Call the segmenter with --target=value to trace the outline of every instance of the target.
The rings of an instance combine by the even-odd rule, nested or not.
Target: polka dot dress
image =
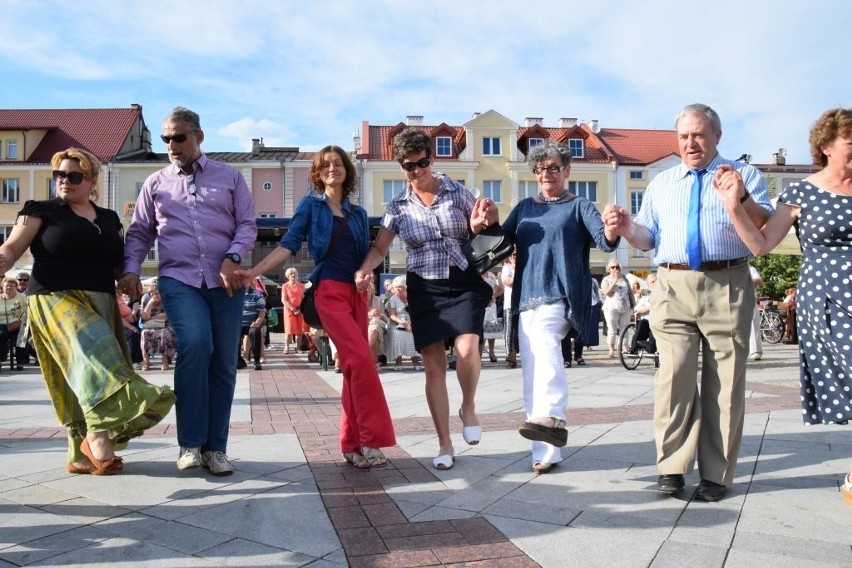
[[[808,424],[833,423],[844,424],[852,418],[852,300],[852,196],[836,195],[803,181],[790,185],[779,197],[778,201],[802,208],[796,227],[803,249],[803,264],[797,288],[797,319],[801,366],[801,397],[804,423]]]

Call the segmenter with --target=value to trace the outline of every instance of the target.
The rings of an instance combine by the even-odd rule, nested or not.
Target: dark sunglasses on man
[[[172,140],[177,143],[182,143],[186,141],[188,137],[188,133],[179,133],[181,134],[170,135],[172,136],[164,135],[159,136],[165,144],[169,144]]]

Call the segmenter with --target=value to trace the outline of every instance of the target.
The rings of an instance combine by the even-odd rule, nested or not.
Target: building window
[[[631,170],[629,173],[629,179],[632,180],[643,180],[644,178],[644,172],[640,170]]]
[[[436,139],[436,150],[435,155],[441,157],[448,157],[452,156],[452,139],[447,136],[437,136]]]
[[[15,178],[11,179],[2,179],[2,203],[15,203],[19,202],[19,180]]]
[[[583,197],[593,202],[597,202],[597,182],[575,182],[571,181],[568,188],[570,192],[578,196]]]
[[[14,226],[7,226],[3,225],[5,226],[0,226],[0,244],[4,243],[10,236]]]
[[[535,197],[539,191],[537,182],[533,181],[519,181],[519,198],[522,199],[529,197]]]
[[[529,138],[528,143],[528,150],[531,150],[538,146],[543,144],[545,139],[541,138]]]
[[[500,141],[500,137],[483,137],[483,155],[501,155]]]
[[[268,181],[267,181],[263,183],[262,187],[263,191],[264,191],[268,192],[272,190],[272,183]]]
[[[636,215],[638,214],[642,204],[644,193],[643,191],[635,191],[631,193],[631,215]]]
[[[584,158],[584,139],[568,139],[568,146],[571,153],[572,157],[577,158]]]
[[[483,186],[482,197],[490,199],[496,203],[502,202],[501,185],[501,180],[494,180],[492,181],[484,181]]]
[[[147,260],[149,261],[153,261],[157,260],[156,248],[151,248],[148,252],[147,256]]]
[[[6,159],[11,160],[18,160],[18,145],[16,139],[9,139],[7,142],[7,152]]]
[[[274,213],[260,213],[259,216],[261,218],[276,218],[276,214]]]
[[[143,184],[143,182],[137,182],[135,188],[135,195],[138,199],[138,197],[142,190]]]
[[[405,180],[385,180],[383,183],[383,203],[390,203],[395,195],[399,194],[405,187]]]
[[[47,189],[48,199],[52,199],[56,197],[56,181],[53,179],[49,179],[47,185]]]

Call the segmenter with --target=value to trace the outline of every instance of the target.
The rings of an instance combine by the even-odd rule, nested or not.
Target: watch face
[[[235,253],[230,253],[225,256],[234,262],[236,263],[240,263],[241,262],[241,258],[239,254]]]

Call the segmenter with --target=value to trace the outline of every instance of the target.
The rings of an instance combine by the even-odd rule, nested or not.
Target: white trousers
[[[749,343],[749,354],[757,353],[762,355],[763,350],[762,347],[762,340],[760,328],[760,311],[755,307],[752,319],[752,324]]]
[[[534,309],[521,312],[519,320],[519,345],[522,362],[522,372],[524,387],[524,401],[527,418],[553,417],[564,419],[568,396],[568,387],[561,347],[561,342],[569,330],[569,324],[565,317],[566,306],[563,302],[539,306]],[[561,449],[544,442],[532,441],[532,462],[557,463],[562,460]]]

